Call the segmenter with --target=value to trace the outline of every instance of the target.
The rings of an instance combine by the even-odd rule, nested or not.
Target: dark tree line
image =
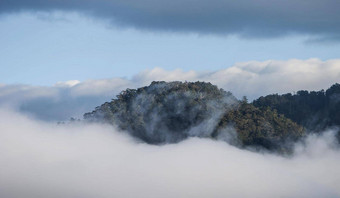
[[[281,95],[275,94],[262,97],[258,98],[257,100],[253,101],[253,105],[262,109],[266,108],[275,109],[278,113],[282,114],[311,131],[318,132],[322,131],[328,128],[340,126],[340,84],[335,84],[325,91],[324,90],[318,91],[299,91],[295,94],[290,94],[290,93]]]

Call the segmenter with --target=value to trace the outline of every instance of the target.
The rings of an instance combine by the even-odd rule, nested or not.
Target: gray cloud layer
[[[323,39],[328,38],[332,39],[337,38],[340,32],[340,12],[337,11],[340,6],[340,1],[336,0],[260,0],[256,1],[250,0],[240,0],[236,1],[228,0],[170,0],[92,0],[70,0],[66,1],[62,0],[2,0],[0,3],[0,13],[6,13],[24,11],[52,11],[56,10],[67,11],[78,11],[93,16],[107,20],[115,24],[131,26],[137,28],[151,30],[190,32],[222,34],[235,34],[247,37],[268,37],[284,35],[292,33],[298,33],[318,36]]]
[[[83,113],[93,110],[97,106],[113,98],[121,91],[127,88],[136,88],[148,85],[153,81],[204,81],[213,83],[226,90],[231,92],[239,98],[246,96],[251,100],[263,95],[275,93],[287,93],[302,90],[317,90],[326,89],[335,83],[340,83],[340,59],[322,61],[317,59],[301,60],[291,59],[293,60],[279,61],[272,60],[261,62],[254,61],[234,64],[234,66],[221,70],[210,72],[185,71],[179,70],[167,71],[160,68],[145,71],[140,73],[129,79],[118,78],[98,80],[90,80],[82,82],[74,81],[60,82],[51,87],[41,87],[25,85],[0,85],[0,106],[5,106],[34,115],[38,118],[46,120],[66,120],[73,116],[81,118]]]
[[[308,138],[305,145],[298,145],[296,155],[289,158],[285,158],[273,155],[256,153],[238,149],[223,142],[219,142],[207,139],[192,139],[176,144],[161,146],[153,146],[134,142],[131,138],[108,126],[92,125],[57,125],[34,121],[16,113],[5,111],[0,108],[0,197],[5,198],[73,198],[77,197],[88,198],[135,197],[145,198],[190,197],[233,197],[237,198],[264,197],[294,197],[299,198],[340,197],[340,150],[332,149],[334,137],[329,133],[322,137],[313,136]]]

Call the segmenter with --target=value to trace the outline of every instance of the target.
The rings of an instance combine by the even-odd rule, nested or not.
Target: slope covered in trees
[[[260,109],[243,101],[239,103],[238,107],[231,111],[227,111],[221,120],[219,124],[218,131],[224,130],[226,126],[231,125],[236,129],[237,135],[237,139],[241,146],[260,146],[272,151],[277,151],[286,153],[291,152],[292,144],[298,140],[305,135],[304,128],[287,118],[282,114],[278,114],[276,110],[272,110],[268,108],[264,109]]]
[[[139,139],[150,144],[157,144],[172,143],[180,141],[188,137],[204,137],[224,140],[241,147],[249,146],[262,147],[272,150],[284,152],[290,148],[285,143],[289,140],[296,140],[305,135],[303,128],[284,116],[269,108],[258,108],[244,100],[242,101],[237,100],[231,93],[218,88],[210,83],[198,82],[154,82],[148,86],[137,89],[128,89],[120,93],[117,98],[98,107],[93,111],[84,115],[84,119],[88,121],[100,122],[104,122],[115,125]]]
[[[265,96],[253,101],[253,105],[262,109],[266,109],[268,108],[277,110],[278,113],[282,114],[311,131],[316,132],[320,132],[328,128],[340,126],[340,84],[334,84],[328,90],[314,91],[309,92],[307,91],[299,91],[295,94],[289,94],[291,93],[280,95],[276,94]]]

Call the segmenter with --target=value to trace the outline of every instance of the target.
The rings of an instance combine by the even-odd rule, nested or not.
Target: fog
[[[309,197],[340,197],[340,154],[334,142],[333,134],[330,130],[322,136],[309,136],[303,143],[297,144],[295,154],[289,157],[278,156],[271,154],[254,152],[237,148],[222,141],[216,141],[208,139],[192,138],[177,144],[171,144],[160,146],[148,145],[137,141],[125,133],[110,126],[101,125],[77,124],[58,125],[35,120],[19,113],[2,109],[0,113],[0,198],[17,198],[21,197],[30,198],[61,197],[66,198],[73,197],[89,198],[114,197]]]

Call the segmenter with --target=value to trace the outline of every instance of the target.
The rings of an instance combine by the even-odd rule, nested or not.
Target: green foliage
[[[307,91],[298,91],[295,95],[289,94],[278,95],[278,94],[261,97],[252,103],[257,107],[263,109],[267,108],[276,109],[278,113],[282,114],[299,124],[303,126],[312,131],[320,132],[327,128],[336,126],[340,126],[340,84],[334,84],[328,90],[314,91],[309,92]]]
[[[283,152],[289,148],[283,144],[289,140],[296,140],[304,135],[304,129],[280,114],[267,108],[258,108],[248,102],[246,96],[240,102],[230,93],[218,88],[210,83],[200,82],[152,82],[150,86],[143,87],[138,89],[128,89],[120,93],[117,98],[98,107],[92,112],[84,114],[84,119],[88,121],[104,122],[115,125],[147,143],[158,144],[177,142],[191,136],[214,138],[219,139],[228,127],[232,126],[236,132],[237,142],[230,142],[242,146],[249,146],[262,147],[272,150]],[[230,135],[228,131],[226,135]]]
[[[157,144],[168,142],[177,142],[189,136],[205,136],[204,131],[195,131],[195,134],[190,130],[205,121],[213,117],[218,112],[222,113],[226,110],[232,108],[236,105],[237,101],[235,97],[229,92],[219,89],[210,83],[197,82],[193,83],[172,82],[168,83],[164,82],[152,82],[150,86],[144,87],[137,89],[128,89],[120,93],[117,98],[96,108],[93,112],[85,114],[84,119],[92,121],[102,121],[119,126],[121,129],[129,131],[132,135],[139,138],[148,143]]]
[[[222,129],[226,126],[232,124],[237,132],[240,143],[244,146],[260,146],[265,148],[269,150],[273,150],[281,152],[290,152],[291,146],[289,143],[293,142],[304,136],[304,129],[289,119],[278,113],[269,109],[260,109],[248,103],[242,102],[235,110],[229,111],[223,116],[219,124],[219,129]]]

